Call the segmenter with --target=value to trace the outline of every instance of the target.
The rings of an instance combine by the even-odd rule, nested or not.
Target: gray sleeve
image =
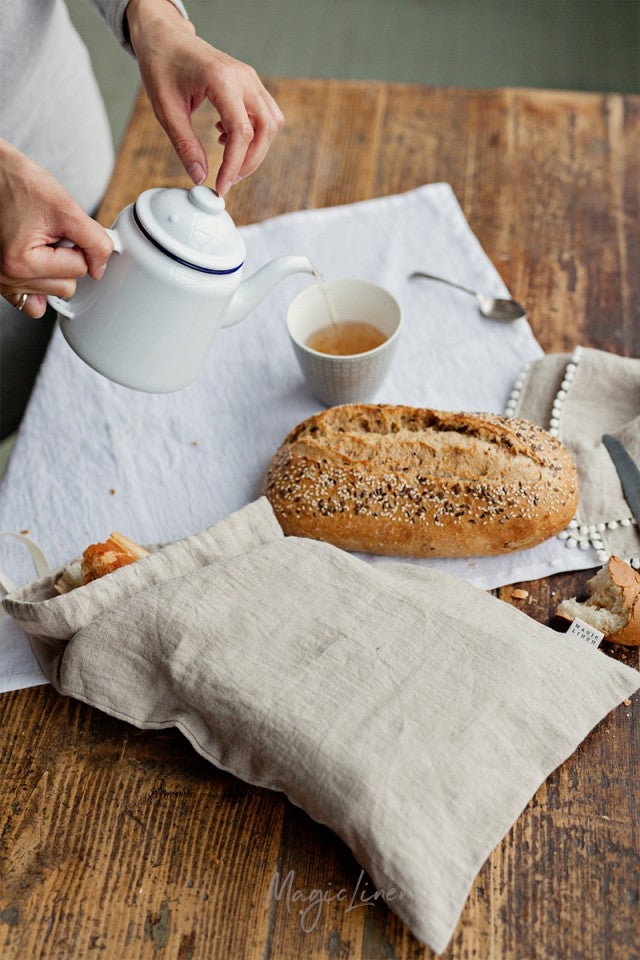
[[[106,23],[118,41],[130,55],[135,56],[133,49],[129,41],[127,25],[125,19],[125,13],[129,0],[87,0]],[[181,0],[161,0],[161,2],[171,2],[179,11],[188,20],[188,14]]]

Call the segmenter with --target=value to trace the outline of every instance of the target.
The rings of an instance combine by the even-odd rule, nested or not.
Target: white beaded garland
[[[579,524],[576,519],[571,520],[565,529],[556,536],[564,542],[565,547],[572,548],[576,547],[585,551],[590,548],[596,551],[596,555],[601,563],[606,563],[610,556],[606,549],[602,534],[607,530],[615,530],[621,527],[626,528],[638,522],[632,517],[625,517],[618,520],[602,521],[596,524]],[[640,569],[640,557],[628,561],[636,569]]]
[[[560,433],[562,407],[567,395],[576,372],[579,359],[582,352],[582,347],[577,346],[574,350],[570,360],[565,369],[564,375],[557,393],[553,399],[548,431],[553,437],[559,437]]]
[[[608,560],[609,555],[606,551],[605,543],[601,535],[607,530],[615,530],[621,527],[628,527],[636,522],[635,518],[626,517],[619,520],[602,521],[596,524],[581,524],[575,518],[570,521],[565,529],[557,534],[558,539],[564,542],[565,547],[572,549],[576,547],[582,550],[594,549],[601,560],[600,554],[604,554]]]
[[[566,529],[558,533],[558,538],[563,541],[566,547],[571,549],[578,548],[585,551],[591,547],[595,550],[598,560],[605,565],[611,556],[607,551],[602,535],[607,530],[613,531],[620,527],[627,528],[638,521],[631,517],[624,517],[617,520],[602,521],[595,524],[580,524],[574,519],[569,522]],[[548,432],[554,437],[558,437],[560,433],[562,408],[577,372],[580,359],[584,348],[579,345],[574,348],[570,361],[566,365],[563,378],[552,403]],[[640,556],[629,561],[633,569],[640,569]],[[520,393],[521,384],[517,383],[517,395],[513,401],[514,410]]]
[[[532,360],[526,364],[518,378],[515,382],[505,407],[505,416],[513,416],[515,413],[526,378],[527,373],[531,365]]]

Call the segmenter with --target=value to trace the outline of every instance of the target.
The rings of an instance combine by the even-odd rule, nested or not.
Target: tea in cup
[[[366,322],[349,320],[344,321],[336,320],[312,333],[305,345],[319,353],[341,356],[365,353],[376,348],[386,341],[386,335],[372,324]]]
[[[290,305],[287,315],[287,328],[301,369],[315,396],[326,405],[369,401],[383,383],[394,355],[402,322],[401,307],[388,291],[370,282],[352,279],[339,279],[327,282],[323,280],[301,292]]]

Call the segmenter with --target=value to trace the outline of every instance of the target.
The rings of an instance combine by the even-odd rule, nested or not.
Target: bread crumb
[[[116,491],[115,488],[110,488],[109,492],[111,496],[112,495],[115,495]]]
[[[629,699],[625,699],[623,702],[626,707],[627,705],[627,707],[631,705],[631,700]]]
[[[26,535],[30,532],[28,528],[26,528],[20,531],[21,535]]]
[[[529,596],[529,592],[523,589],[513,589],[511,592],[511,597],[515,599],[519,599],[524,600]]]

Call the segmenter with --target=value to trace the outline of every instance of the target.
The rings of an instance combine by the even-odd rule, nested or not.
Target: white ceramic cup
[[[331,323],[327,302],[320,285],[316,284],[305,289],[290,303],[286,320],[288,332],[298,361],[305,378],[314,395],[324,404],[329,406],[370,400],[382,384],[389,369],[396,347],[402,324],[401,308],[393,296],[383,288],[367,281],[352,279],[335,279],[326,284],[339,321],[353,321],[370,323],[383,333],[387,339],[380,346],[363,353],[339,356],[322,353],[310,348],[306,342],[312,334]]]

